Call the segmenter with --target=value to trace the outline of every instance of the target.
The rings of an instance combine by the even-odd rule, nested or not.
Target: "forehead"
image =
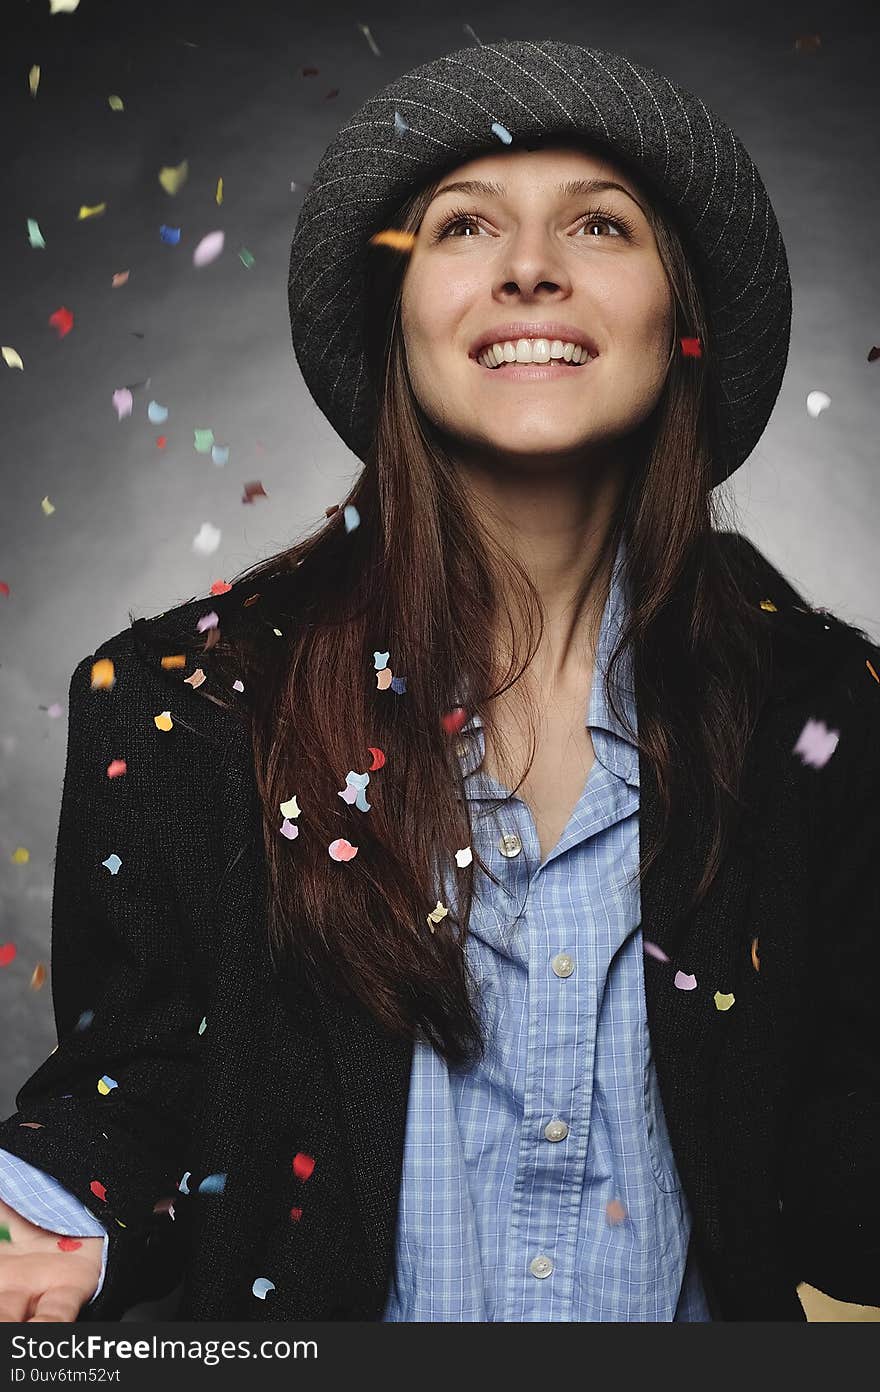
[[[483,180],[504,186],[511,194],[539,187],[551,193],[558,183],[579,178],[592,179],[597,178],[614,180],[639,200],[645,197],[640,185],[614,156],[579,142],[549,139],[545,142],[520,143],[510,148],[478,155],[448,168],[433,186],[433,196],[449,182],[464,180]]]

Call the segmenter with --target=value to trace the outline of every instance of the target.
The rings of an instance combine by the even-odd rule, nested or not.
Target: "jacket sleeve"
[[[801,1088],[789,1134],[781,1212],[788,1245],[796,1260],[799,1277],[836,1300],[880,1307],[880,920],[880,687],[867,671],[866,655],[880,675],[880,651],[874,646],[858,662],[848,691],[859,693],[856,704],[848,697],[840,721],[838,750],[842,763],[815,822],[819,834],[814,845],[818,907],[810,943],[809,1042],[805,1041]]]
[[[114,1320],[133,1304],[168,1293],[179,1281],[184,1258],[186,1221],[171,1221],[168,1211],[185,1166],[200,1071],[200,1021],[207,1007],[190,956],[175,891],[173,830],[151,813],[150,780],[156,778],[152,741],[161,737],[137,658],[124,653],[111,687],[92,686],[93,656],[81,660],[70,681],[68,738],[54,871],[51,959],[52,993],[58,1044],[17,1093],[17,1112],[0,1123],[0,1146],[58,1180],[108,1229],[108,1278],[99,1296],[81,1309],[79,1319]],[[126,770],[111,778],[107,771],[113,760],[126,760]]]
[[[6,1151],[0,1149],[0,1199],[30,1222],[51,1232],[73,1237],[92,1236],[103,1236],[102,1265],[98,1283],[90,1299],[90,1304],[100,1293],[105,1280],[108,1240],[105,1225],[92,1215],[79,1200],[49,1175]]]

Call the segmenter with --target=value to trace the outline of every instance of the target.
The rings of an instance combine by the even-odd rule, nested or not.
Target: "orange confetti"
[[[606,1206],[606,1210],[607,1222],[611,1225],[616,1226],[625,1220],[627,1216],[627,1210],[620,1200],[616,1199],[609,1202]]]
[[[41,961],[35,966],[30,983],[30,988],[35,991],[41,989],[47,978],[47,971],[45,966]]]
[[[118,777],[127,772],[127,765],[125,760],[119,759],[115,759],[108,765],[107,772],[107,778],[113,778]]]
[[[869,659],[866,659],[866,664],[871,674],[876,681],[880,684],[880,678],[875,670],[872,665]]]
[[[115,668],[111,659],[106,658],[97,660],[91,667],[91,690],[112,687],[115,681]]]
[[[404,231],[400,229],[388,228],[373,235],[369,240],[369,245],[388,246],[396,250],[410,251],[416,240],[414,233]]]
[[[753,940],[751,946],[751,957],[752,963],[756,971],[760,971],[760,966],[757,948],[758,942],[758,937],[756,936]]]
[[[186,665],[186,658],[185,654],[176,654],[161,657],[161,665],[163,669],[170,670],[182,668]]]

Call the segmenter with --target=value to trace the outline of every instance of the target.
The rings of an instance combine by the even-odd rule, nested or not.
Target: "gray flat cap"
[[[791,286],[786,253],[778,223],[759,172],[737,135],[695,95],[621,54],[561,42],[518,40],[465,48],[420,66],[394,80],[366,102],[337,132],[318,164],[300,212],[291,247],[288,293],[293,349],[310,393],[339,435],[358,457],[365,459],[375,425],[377,403],[366,365],[364,341],[364,272],[370,235],[389,225],[393,212],[415,190],[468,158],[535,137],[580,134],[619,154],[677,227],[703,295],[709,319],[709,397],[715,437],[716,467],[712,485],[722,482],[748,457],[764,430],[781,387],[790,342]]]

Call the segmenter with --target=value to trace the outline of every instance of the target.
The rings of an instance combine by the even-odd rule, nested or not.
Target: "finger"
[[[0,1322],[25,1322],[26,1313],[30,1302],[30,1292],[23,1288],[6,1288],[0,1295]]]
[[[31,1318],[25,1322],[75,1322],[84,1299],[81,1288],[65,1286],[53,1286],[42,1294],[37,1300]]]

